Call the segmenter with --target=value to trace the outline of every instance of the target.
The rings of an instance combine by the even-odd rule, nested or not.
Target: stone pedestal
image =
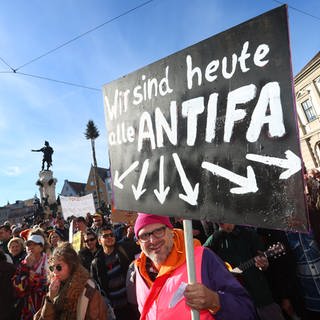
[[[56,203],[55,187],[57,182],[57,178],[53,178],[53,172],[50,170],[43,170],[39,172],[39,179],[36,184],[39,186],[40,195],[40,199],[42,206],[49,205]]]

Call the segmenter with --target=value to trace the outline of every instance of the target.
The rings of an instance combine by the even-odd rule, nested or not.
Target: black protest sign
[[[233,28],[176,53],[104,86],[104,98],[115,206],[119,209],[194,219],[203,219],[272,228],[307,230],[306,211],[303,190],[302,166],[294,105],[286,7],[282,6]],[[291,227],[292,220],[302,222],[297,226]]]

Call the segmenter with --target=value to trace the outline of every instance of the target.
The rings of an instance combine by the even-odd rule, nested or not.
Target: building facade
[[[111,182],[111,178],[110,169],[103,168],[99,167],[97,167],[98,182],[99,186],[100,200],[106,205],[112,204],[111,203],[112,195]],[[97,192],[96,191],[96,186],[95,171],[93,166],[91,166],[87,182],[85,189],[85,193],[87,194],[92,193],[93,195],[95,206],[97,208],[99,208]]]
[[[64,180],[64,184],[61,191],[60,195],[65,196],[81,196],[85,195],[85,189],[86,185],[85,183],[75,182],[67,180]]]
[[[307,170],[320,167],[320,51],[315,56],[294,78],[296,102],[298,117],[298,121],[300,137],[301,152],[304,163]]]
[[[34,204],[35,198],[31,198],[33,199],[24,200],[24,201],[19,200],[17,201],[13,204],[8,204],[4,207],[0,207],[0,224],[2,224],[6,221],[8,221],[12,224],[19,224],[17,223],[23,224],[24,220],[30,218],[30,219],[34,218],[36,211],[35,205]]]

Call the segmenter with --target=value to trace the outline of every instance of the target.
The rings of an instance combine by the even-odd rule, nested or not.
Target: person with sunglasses
[[[32,319],[37,320],[49,320],[62,319],[66,320],[83,319],[92,319],[107,320],[107,307],[104,300],[87,270],[81,264],[77,253],[70,243],[65,242],[60,244],[54,251],[52,256],[49,261],[50,279],[49,289],[41,308]]]
[[[126,319],[135,320],[135,318],[132,313],[131,307],[128,302],[126,291],[126,276],[129,265],[134,259],[134,257],[124,246],[117,244],[114,231],[111,225],[106,225],[101,227],[99,234],[99,241],[102,247],[98,252],[92,262],[91,267],[91,273],[93,277],[97,282],[108,300],[114,311],[117,320],[128,320]]]
[[[199,240],[194,239],[194,247],[195,269],[197,283],[188,284],[188,279],[186,261],[186,253],[183,230],[179,229],[174,229],[168,217],[150,214],[139,213],[135,223],[135,233],[142,251],[139,258],[135,262],[135,277],[130,277],[135,280],[137,301],[141,315],[141,320],[153,320],[172,319],[187,320],[191,319],[191,308],[199,311],[200,319],[249,320],[256,319],[255,309],[248,293],[227,269],[222,261],[210,250],[201,246]]]
[[[84,234],[84,241],[85,247],[80,250],[78,254],[82,265],[90,272],[91,264],[92,260],[93,260],[95,255],[97,252],[101,247],[98,242],[98,239],[96,233],[92,230],[88,229]]]

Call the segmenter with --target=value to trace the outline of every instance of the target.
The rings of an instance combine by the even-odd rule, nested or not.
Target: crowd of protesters
[[[181,233],[182,224],[181,219],[139,214],[135,226],[122,223],[114,223],[100,212],[84,217],[73,217],[65,220],[61,213],[37,223],[11,225],[8,221],[0,226],[0,301],[3,306],[0,318],[4,320],[26,319],[151,319],[170,319],[177,316],[183,319],[192,319],[189,315],[182,315],[191,308],[200,311],[200,319],[236,319],[268,319],[309,320],[320,319],[320,171],[311,170],[304,174],[311,229],[309,233],[299,233],[252,228],[223,223],[218,224],[206,221],[193,221],[196,269],[198,283],[193,286],[184,286],[181,294],[181,285],[185,280],[185,250],[183,237]],[[269,259],[261,253],[279,240],[285,248],[285,254],[277,259]],[[252,258],[254,262],[252,267],[238,275],[227,270]],[[81,243],[78,249],[72,247],[73,239],[69,239],[71,224],[74,232],[81,233]]]

